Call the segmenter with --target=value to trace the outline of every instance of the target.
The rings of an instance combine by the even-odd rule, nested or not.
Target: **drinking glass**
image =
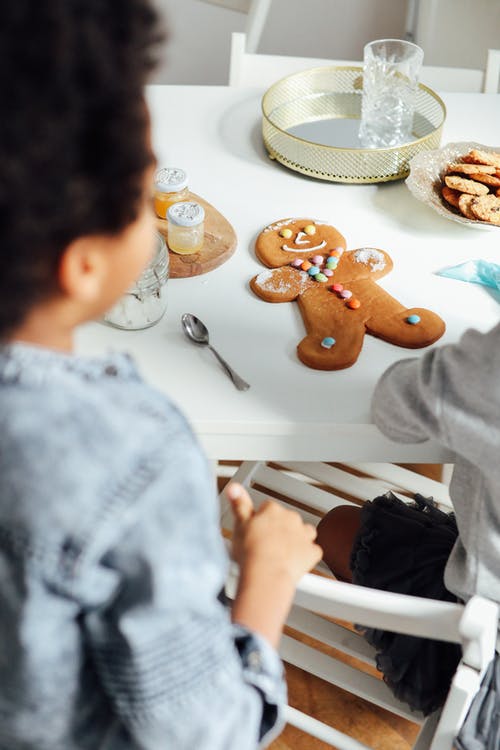
[[[384,39],[370,42],[364,48],[363,87],[361,121],[359,132],[360,143],[366,148],[379,148],[396,146],[412,140],[412,129],[419,75],[423,59],[423,50],[414,43],[396,39]]]

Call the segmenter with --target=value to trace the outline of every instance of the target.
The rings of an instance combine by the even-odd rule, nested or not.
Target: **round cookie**
[[[269,267],[273,268],[290,263],[296,259],[310,260],[317,254],[325,255],[337,248],[345,249],[346,242],[343,236],[332,226],[325,222],[307,218],[290,218],[280,220],[266,227],[259,235],[256,242],[255,251],[259,260]]]
[[[449,165],[447,169],[448,173],[454,173],[458,172],[464,174],[482,173],[489,174],[494,174],[496,171],[496,167],[491,165],[480,164],[474,163],[455,163]]]
[[[500,187],[500,177],[496,174],[470,173],[469,178],[487,185],[493,187]]]
[[[447,185],[444,185],[441,190],[442,196],[446,202],[455,207],[455,208],[459,208],[459,199],[462,194],[458,191],[448,187]]]
[[[500,225],[500,198],[492,194],[478,197],[472,201],[470,206],[471,210],[477,219],[491,223],[496,225]]]
[[[468,155],[469,159],[471,159],[473,163],[476,163],[495,166],[500,170],[500,153],[494,152],[488,152],[481,150],[475,149],[470,150]]]
[[[462,193],[459,198],[458,205],[459,209],[464,216],[469,219],[476,221],[477,219],[476,215],[472,211],[471,204],[477,197],[466,193]]]
[[[445,178],[445,182],[447,186],[458,191],[474,195],[485,195],[490,191],[486,185],[458,176],[451,176],[447,175]]]

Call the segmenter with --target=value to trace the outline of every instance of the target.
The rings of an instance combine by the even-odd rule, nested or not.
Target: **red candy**
[[[334,283],[331,288],[334,292],[340,293],[344,288],[342,284],[338,283]]]

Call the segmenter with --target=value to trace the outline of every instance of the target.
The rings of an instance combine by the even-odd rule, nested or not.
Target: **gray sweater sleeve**
[[[488,428],[492,418],[491,408],[494,401],[487,396],[498,381],[500,325],[485,334],[469,329],[456,344],[434,348],[419,359],[405,359],[394,364],[383,374],[375,389],[372,404],[373,420],[382,432],[394,441],[409,442],[421,442],[427,439],[433,439],[456,453],[467,456],[474,452],[474,436]]]

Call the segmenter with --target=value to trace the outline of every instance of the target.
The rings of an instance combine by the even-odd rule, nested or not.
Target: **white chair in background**
[[[268,87],[281,78],[299,71],[315,67],[336,65],[359,66],[363,64],[358,61],[339,60],[299,57],[280,55],[262,54],[249,51],[246,34],[239,32],[232,32],[229,72],[229,86],[251,86]]]
[[[484,85],[484,93],[498,93],[500,89],[500,49],[489,49],[488,52],[487,62]]]
[[[413,750],[449,750],[495,651],[498,622],[498,606],[492,602],[478,597],[463,605],[383,592],[336,581],[321,562],[316,571],[303,577],[298,586],[294,604],[287,623],[291,629],[283,636],[280,650],[283,660],[366,700],[422,726]],[[339,503],[351,502],[360,503],[390,489],[402,497],[418,491],[425,495],[432,494],[441,507],[450,508],[448,486],[397,466],[384,464],[333,465],[313,462],[291,462],[277,466],[261,462],[244,462],[233,477],[248,488],[256,506],[269,496],[299,511],[305,520],[316,525],[321,515]],[[424,719],[395,698],[383,681],[324,653],[309,643],[319,642],[373,667],[374,651],[358,633],[327,618],[331,617],[361,625],[462,644],[463,655],[443,709]],[[367,750],[367,746],[320,721],[288,706],[286,717],[288,722],[309,734],[335,746],[339,750]],[[221,494],[222,526],[230,534],[232,523],[231,514]],[[228,596],[234,594],[238,571],[234,570],[228,584]],[[300,638],[301,634],[308,636],[307,644]]]
[[[256,53],[249,50],[248,41],[244,32],[232,32],[229,74],[229,86],[251,86],[268,87],[281,78],[312,67],[340,65],[362,67],[362,61],[323,59],[325,58],[310,58]],[[500,50],[489,50],[486,71],[478,70],[424,65],[420,77],[420,82],[435,90],[446,92],[497,93],[500,67]]]

